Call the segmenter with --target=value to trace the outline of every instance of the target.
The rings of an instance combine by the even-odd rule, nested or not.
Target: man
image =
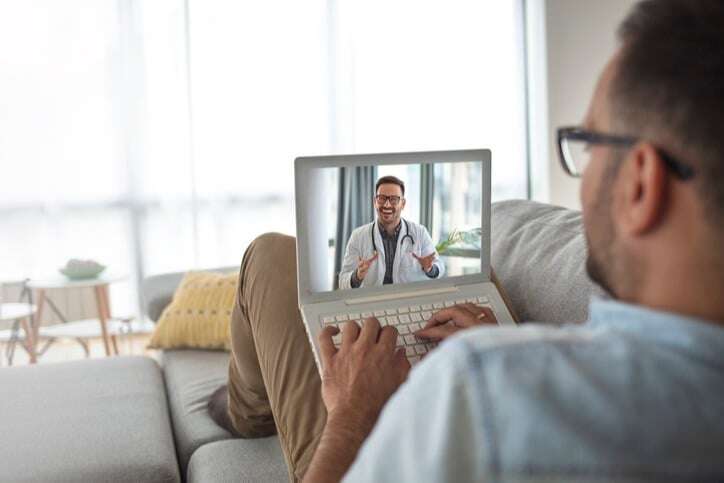
[[[320,336],[324,369],[321,383],[304,343],[304,332],[294,305],[272,307],[282,289],[296,294],[292,271],[271,281],[266,266],[277,256],[261,249],[270,241],[293,262],[293,239],[269,234],[249,248],[242,266],[240,293],[232,328],[234,348],[229,392],[230,412],[234,426],[252,435],[275,421],[293,476],[308,481],[471,481],[621,481],[724,481],[724,229],[724,139],[719,132],[724,122],[724,3],[719,0],[645,0],[637,5],[620,28],[621,45],[599,79],[582,129],[561,131],[566,170],[582,176],[581,195],[584,225],[589,248],[588,271],[616,300],[593,300],[588,323],[576,326],[471,327],[480,323],[473,308],[456,307],[442,311],[419,335],[440,339],[461,331],[440,346],[408,376],[409,364],[394,348],[395,330],[372,319],[346,325],[340,350],[333,348],[331,327]],[[575,142],[586,140],[585,158],[571,156]],[[272,341],[284,323],[284,336]]]
[[[437,253],[427,230],[424,226],[401,217],[406,204],[404,182],[393,176],[384,176],[377,180],[373,202],[377,216],[377,220],[357,228],[350,235],[339,277],[339,287],[345,289],[396,283],[402,283],[443,277],[444,266]]]

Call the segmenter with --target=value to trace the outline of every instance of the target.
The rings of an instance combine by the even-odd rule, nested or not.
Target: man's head
[[[654,276],[689,269],[694,265],[702,265],[703,275],[716,276],[721,281],[724,264],[720,243],[724,241],[724,136],[719,132],[724,122],[724,3],[720,0],[644,0],[635,6],[619,28],[620,48],[600,77],[584,126],[586,130],[637,138],[638,142],[624,148],[603,144],[589,144],[589,162],[583,174],[581,196],[589,253],[587,265],[590,276],[612,294],[627,299],[635,299]],[[679,160],[694,169],[693,178],[685,180],[675,174],[665,161],[667,157]]]
[[[403,181],[394,176],[385,176],[378,179],[375,191],[374,205],[378,215],[378,220],[385,226],[396,226],[400,221],[401,213],[405,206],[405,186]]]

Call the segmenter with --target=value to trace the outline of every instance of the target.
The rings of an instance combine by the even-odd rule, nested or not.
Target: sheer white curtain
[[[526,175],[522,60],[522,21],[518,2],[373,0],[350,2],[331,0],[239,2],[216,0],[34,0],[0,2],[0,279],[50,275],[70,257],[94,258],[131,277],[129,282],[111,289],[115,313],[134,313],[137,307],[137,281],[144,275],[166,271],[238,264],[248,242],[261,232],[271,230],[294,234],[293,161],[296,156],[320,153],[493,147],[494,197],[526,196]]]

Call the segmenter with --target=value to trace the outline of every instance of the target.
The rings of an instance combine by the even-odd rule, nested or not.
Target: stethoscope
[[[400,247],[403,246],[406,238],[409,238],[412,248],[415,244],[414,238],[410,234],[409,226],[408,221],[403,218],[402,220],[405,224],[406,234],[402,238],[400,243]],[[374,221],[371,226],[371,237],[372,241],[373,253],[377,251],[374,234],[374,229],[378,222]]]

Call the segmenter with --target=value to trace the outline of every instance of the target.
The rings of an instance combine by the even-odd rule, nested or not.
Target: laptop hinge
[[[346,305],[353,305],[400,299],[452,293],[459,291],[457,287],[444,287],[440,288],[423,290],[418,290],[407,292],[399,292],[388,294],[384,294],[373,296],[348,299],[344,301]]]

